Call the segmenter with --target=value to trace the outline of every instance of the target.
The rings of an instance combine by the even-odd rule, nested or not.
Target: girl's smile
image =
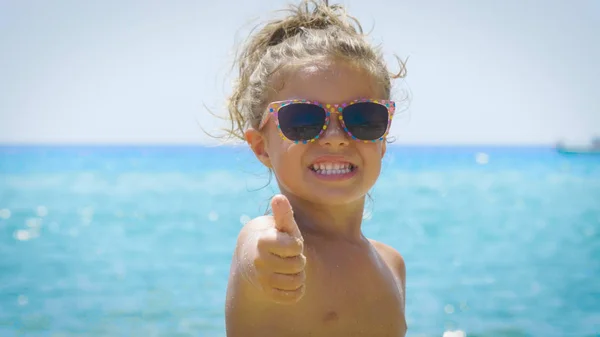
[[[355,176],[358,170],[358,166],[346,158],[339,156],[320,156],[308,167],[315,175],[316,178],[325,181],[343,181],[348,180]]]

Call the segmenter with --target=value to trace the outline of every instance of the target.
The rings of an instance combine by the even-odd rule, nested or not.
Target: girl
[[[342,7],[307,0],[292,9],[286,18],[268,23],[252,36],[239,57],[239,78],[228,106],[232,125],[231,134],[246,141],[258,159],[274,173],[281,193],[271,200],[273,216],[261,216],[247,223],[240,232],[232,262],[226,302],[226,324],[228,337],[303,336],[404,336],[407,328],[404,315],[405,299],[405,266],[402,256],[392,247],[363,237],[361,227],[365,197],[378,178],[382,159],[386,151],[386,138],[395,110],[395,103],[390,100],[391,78],[404,77],[404,71],[395,76],[389,74],[380,54],[367,41],[358,22],[345,14]]]

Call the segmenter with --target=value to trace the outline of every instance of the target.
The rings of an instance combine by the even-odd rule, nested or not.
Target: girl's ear
[[[382,141],[382,145],[381,156],[383,158],[386,152],[387,148],[387,143],[385,139]]]
[[[257,158],[268,168],[272,168],[269,155],[267,151],[267,145],[265,136],[260,132],[250,127],[244,134],[246,141],[254,153]]]

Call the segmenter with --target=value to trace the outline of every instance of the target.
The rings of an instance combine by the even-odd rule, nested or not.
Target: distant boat
[[[594,137],[589,145],[570,145],[560,142],[555,146],[556,150],[560,153],[569,154],[600,154],[600,137]]]

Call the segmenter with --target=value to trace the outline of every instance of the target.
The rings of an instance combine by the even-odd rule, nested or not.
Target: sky
[[[226,124],[208,113],[226,114],[225,99],[230,92],[232,56],[235,49],[253,27],[291,2],[282,0],[178,1],[107,0],[103,1],[59,0],[0,0],[0,143],[19,144],[194,144],[215,142],[204,134],[199,124],[210,132]],[[346,6],[348,11],[359,19],[375,44],[380,44],[392,71],[398,69],[393,56],[408,60],[408,77],[394,84],[395,99],[410,94],[402,114],[394,122],[391,133],[399,144],[553,144],[559,140],[581,144],[600,134],[600,1],[516,0],[453,0],[329,0]]]

